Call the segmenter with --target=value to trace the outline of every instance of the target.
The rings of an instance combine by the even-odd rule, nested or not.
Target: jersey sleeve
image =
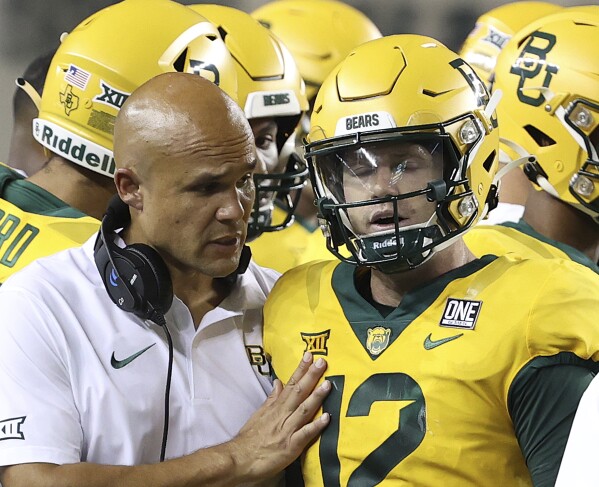
[[[588,268],[574,262],[560,259],[553,259],[549,261],[539,261],[538,266],[543,262],[550,262],[551,266],[544,283],[533,299],[527,327],[527,347],[532,358],[540,356],[552,356],[562,353],[572,354],[579,359],[586,361],[594,370],[599,362],[599,276]],[[544,272],[541,267],[538,272]]]
[[[553,486],[573,419],[581,397],[599,368],[599,277],[590,270],[576,263],[554,259],[537,271],[545,271],[544,283],[535,291],[527,324],[526,341],[530,359],[518,372],[510,386],[508,406],[518,440],[524,455],[535,486]]]
[[[69,371],[70,365],[64,336],[56,320],[43,302],[26,290],[7,284],[0,289],[0,308],[2,315],[0,326],[0,466],[36,462],[60,464],[80,462],[83,436],[79,420],[79,413],[74,402]]]
[[[562,456],[580,398],[593,378],[593,373],[586,368],[581,366],[561,364],[546,366],[542,363],[543,359],[535,359],[530,365],[531,372],[519,378],[514,385],[509,408],[517,438],[535,487],[554,487]]]

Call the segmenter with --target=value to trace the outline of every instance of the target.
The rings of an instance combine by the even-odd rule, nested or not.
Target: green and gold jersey
[[[530,377],[539,369],[564,369],[549,365],[564,364],[579,366],[592,377],[599,359],[598,277],[586,268],[561,259],[522,259],[512,255],[496,258],[490,255],[465,265],[405,295],[399,307],[385,317],[355,290],[355,266],[336,262],[314,262],[289,271],[276,284],[267,301],[264,312],[264,346],[278,378],[289,378],[306,350],[327,360],[326,378],[334,385],[322,408],[331,414],[331,423],[301,459],[305,486],[446,486],[450,487],[529,486],[533,484],[525,459],[547,430],[528,426],[532,415],[539,415],[529,391]],[[546,460],[557,469],[561,455],[559,451]],[[572,417],[579,397],[570,406]]]
[[[282,273],[301,264],[314,260],[331,259],[335,257],[327,250],[325,240],[320,229],[312,230],[306,227],[296,220],[292,225],[285,229],[277,232],[265,232],[249,245],[252,251],[252,256],[256,263],[264,267],[272,268]],[[273,221],[283,221],[285,217],[283,210],[275,206],[273,213]]]
[[[0,164],[0,285],[10,276],[37,258],[51,254],[67,248],[82,244],[99,229],[100,222],[67,205],[62,201],[43,189],[25,180],[18,174],[5,165]]]
[[[513,252],[525,258],[561,258],[573,261],[590,268],[599,274],[599,266],[583,253],[568,245],[548,238],[537,232],[523,220],[516,223],[508,222],[498,225],[478,225],[466,233],[463,238],[469,248],[475,256],[480,257],[487,254],[504,255],[509,252]]]

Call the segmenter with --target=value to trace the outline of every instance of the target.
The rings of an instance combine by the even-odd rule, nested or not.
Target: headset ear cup
[[[172,281],[169,270],[161,257],[156,250],[147,245],[138,243],[127,246],[125,250],[131,258],[139,261],[139,265],[135,265],[140,275],[139,283],[133,281],[132,286],[137,290],[139,295],[142,296],[144,312],[151,312],[152,308],[159,311],[163,314],[169,310],[172,304],[173,298],[173,288]],[[146,303],[150,304],[151,308],[149,310]],[[150,318],[148,315],[144,318]]]
[[[112,258],[116,266],[116,270],[113,266],[106,245],[100,245],[94,253],[95,261],[106,291],[113,302],[120,308],[128,312],[136,312],[140,307],[141,300],[138,291],[130,287],[119,276],[133,275],[136,271],[132,263],[126,258],[119,253],[113,251]]]

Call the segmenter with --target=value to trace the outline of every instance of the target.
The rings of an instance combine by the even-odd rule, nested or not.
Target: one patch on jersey
[[[71,84],[84,91],[91,76],[90,73],[76,66],[71,64],[65,74],[64,79],[66,82]]]
[[[27,416],[22,416],[8,419],[0,421],[0,441],[5,440],[12,439],[23,440],[25,439],[24,434],[21,430],[21,426],[24,422]]]
[[[373,355],[378,355],[384,351],[388,347],[390,340],[391,333],[391,329],[379,326],[372,328],[367,329],[367,336],[366,347],[369,352]]]
[[[445,327],[474,330],[482,305],[482,301],[475,301],[452,298],[448,298],[440,323],[440,326]]]
[[[94,101],[108,105],[113,107],[119,110],[130,95],[130,93],[120,91],[101,80],[100,83],[103,92],[93,98]]]
[[[330,329],[325,331],[314,333],[308,333],[300,332],[302,340],[306,343],[306,347],[304,352],[309,352],[315,355],[328,355],[328,351],[327,342],[330,336]]]
[[[392,115],[390,113],[382,111],[376,111],[378,112],[373,112],[358,114],[351,116],[340,118],[337,123],[335,132],[335,136],[350,134],[360,132],[372,131],[390,128],[394,128],[397,126]]]

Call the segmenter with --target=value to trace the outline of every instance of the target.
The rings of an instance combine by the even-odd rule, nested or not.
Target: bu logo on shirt
[[[262,346],[258,345],[246,345],[246,351],[251,365],[255,366],[261,375],[267,376],[271,375],[270,363],[265,354]]]
[[[22,416],[8,419],[0,421],[0,440],[14,439],[23,440],[25,439],[24,434],[21,430],[21,426],[24,422],[27,416]]]
[[[480,311],[482,305],[482,301],[461,300],[463,299],[448,298],[447,303],[440,322],[440,326],[447,327],[473,330],[476,324]]]

